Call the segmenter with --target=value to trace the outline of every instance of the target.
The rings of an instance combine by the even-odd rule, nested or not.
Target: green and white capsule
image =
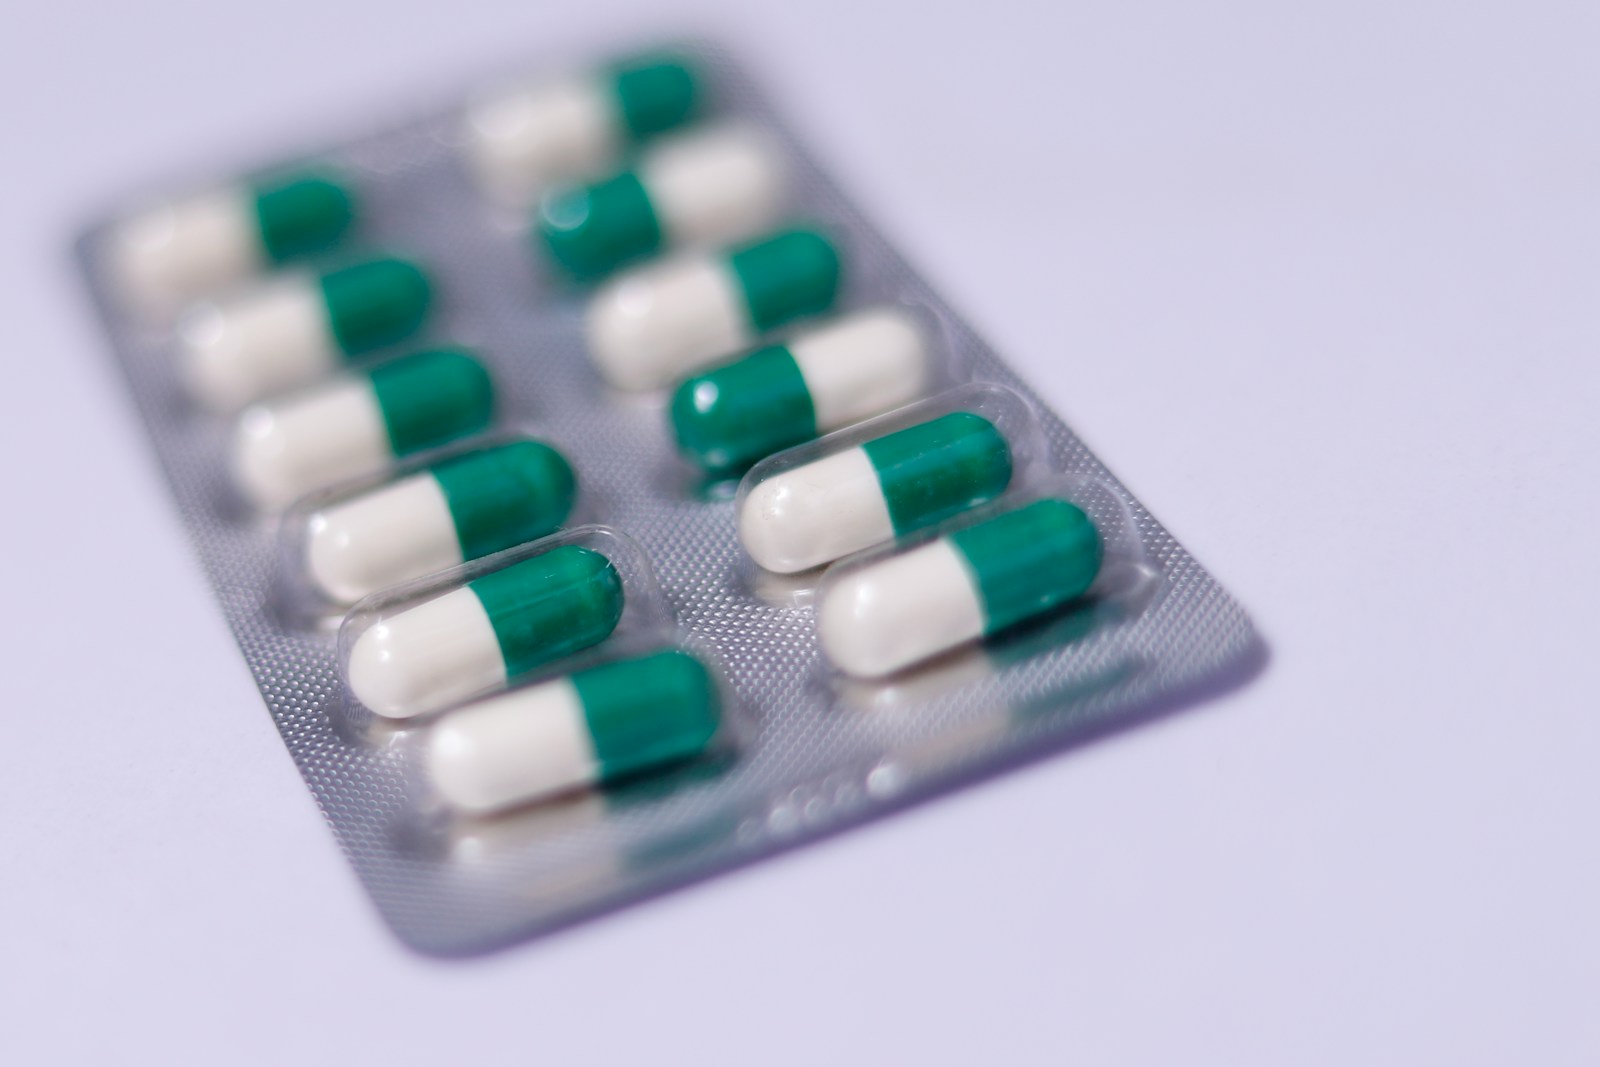
[[[880,437],[764,479],[747,492],[739,512],[739,537],[746,550],[759,566],[779,574],[806,570],[921,529],[1002,494],[1012,478],[1011,451],[1005,438],[993,424],[977,414],[956,412]]]
[[[1103,552],[1101,540],[1088,516],[1073,504],[1057,499],[1044,499],[855,571],[824,590],[817,613],[820,644],[828,657],[841,671],[863,678],[883,677],[965,643],[990,635],[1071,601],[1087,592],[1099,571]]]
[[[623,612],[624,594],[621,578],[609,558],[591,549],[568,544],[507,567],[374,624],[361,634],[350,651],[348,682],[355,697],[375,714],[402,720],[438,710],[465,699],[505,687],[512,679],[546,663],[599,643],[612,633]]]
[[[305,570],[315,588],[331,602],[348,605],[374,592],[548,535],[558,529],[570,516],[576,493],[576,480],[569,462],[555,449],[539,441],[525,440],[475,451],[443,461],[423,471],[313,512],[306,522]]]
[[[192,300],[300,258],[330,249],[345,235],[354,217],[353,201],[346,187],[326,176],[305,174],[277,180],[232,185],[161,205],[121,224],[113,233],[110,259],[118,293],[133,310],[155,317],[167,316]]]
[[[764,132],[752,126],[734,125],[692,131],[663,138],[642,152],[635,167],[599,182],[553,192],[542,201],[536,228],[545,252],[560,267],[580,281],[598,278],[631,261],[642,259],[674,247],[722,244],[752,237],[778,222],[786,199],[786,172],[776,143]]]
[[[349,358],[404,340],[421,327],[431,302],[431,286],[425,274],[413,263],[385,257],[318,275],[290,273],[194,307],[180,325],[184,379],[193,399],[214,410],[229,411],[270,395],[327,376]]]
[[[624,272],[598,291],[590,301],[586,326],[589,353],[599,372],[616,387],[640,390],[664,387],[747,346],[760,335],[802,316],[827,311],[837,297],[841,265],[835,248],[824,236],[808,230],[792,230],[722,251],[686,253]]]
[[[721,710],[717,686],[709,669],[692,655],[675,649],[608,664],[462,708],[441,719],[429,733],[426,761],[430,778],[439,795],[453,808],[472,813],[488,813],[599,783],[607,783],[693,758],[706,750],[720,726]]]
[[[917,318],[901,308],[877,308],[843,316],[796,335],[786,343],[762,348],[737,361],[685,380],[675,391],[670,408],[671,423],[680,451],[710,476],[723,477],[737,473],[766,456],[903,405],[926,392],[930,376],[930,349]]]
[[[381,364],[368,371],[339,376],[307,391],[250,407],[238,417],[232,447],[232,469],[237,487],[252,504],[264,510],[276,510],[317,489],[384,469],[397,458],[438,446],[486,429],[493,417],[494,391],[489,373],[477,359],[460,349],[441,349],[420,352]]]
[[[512,208],[529,205],[554,184],[593,180],[615,169],[629,148],[645,139],[687,123],[697,112],[701,95],[700,74],[680,57],[644,54],[593,72],[529,85],[483,99],[469,109],[465,123],[465,146],[470,164],[486,195]]]

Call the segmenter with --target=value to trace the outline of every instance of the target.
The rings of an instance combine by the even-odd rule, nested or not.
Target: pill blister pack
[[[431,954],[462,954],[491,949],[831,833],[978,777],[1180,706],[1245,678],[1260,650],[1248,617],[937,293],[928,287],[812,162],[743,70],[722,49],[698,43],[676,46],[702,79],[701,112],[759,127],[783,155],[788,191],[783,218],[827,235],[837,252],[842,280],[827,313],[889,307],[909,317],[927,340],[930,370],[916,394],[758,462],[744,476],[707,477],[674,444],[671,388],[615,389],[597,369],[585,323],[595,289],[564,280],[534,252],[525,218],[489,203],[468,164],[463,100],[262,172],[313,166],[341,175],[357,196],[356,224],[341,246],[310,262],[337,265],[385,253],[426,265],[433,307],[416,335],[357,354],[352,367],[382,366],[414,349],[462,346],[486,366],[494,383],[494,422],[418,446],[379,471],[349,472],[285,510],[256,511],[243,499],[228,459],[237,431],[233,419],[195,405],[177,364],[174,326],[132,316],[114,290],[111,246],[117,226],[143,203],[131,199],[79,241],[84,273],[197,552],[283,739],[345,852],[386,919],[406,943]],[[444,710],[510,684],[514,692],[671,647],[707,666],[721,725],[696,754],[487,814],[442,803],[425,756],[436,719],[375,714],[352,694],[351,659],[364,636],[395,613],[524,565],[595,552],[612,560],[621,605],[607,636],[553,653],[514,677],[500,676],[440,700]],[[351,610],[307,593],[303,559],[307,516],[490,443],[527,438],[550,444],[570,463],[577,499],[559,528],[375,590]],[[1007,616],[986,638],[892,670],[851,669],[849,651],[823,649],[818,620],[827,600],[875,575],[874,566],[950,542],[973,556],[989,521],[1062,500],[1097,533],[1094,564],[1064,603]],[[938,420],[974,419],[1001,437],[1006,470],[993,489],[909,525],[890,501],[896,541],[847,545],[835,566],[761,567],[741,537],[739,513],[773,478]],[[829,320],[809,308],[744,340],[752,347]]]

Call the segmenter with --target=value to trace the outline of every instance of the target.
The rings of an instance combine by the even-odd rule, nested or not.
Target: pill
[[[827,238],[807,230],[792,230],[732,249],[686,253],[628,270],[612,279],[591,298],[586,326],[589,352],[600,373],[613,385],[627,389],[648,389],[664,387],[749,345],[757,336],[801,316],[826,311],[836,297],[841,269],[837,252]]]
[[[784,344],[761,348],[737,361],[685,380],[674,392],[669,415],[680,452],[708,474],[719,478],[740,472],[758,459],[818,436],[890,410],[922,395],[929,380],[929,349],[917,319],[902,308],[878,308],[850,314],[798,334]]]
[[[717,686],[708,668],[692,655],[675,649],[608,664],[462,708],[441,719],[429,733],[426,756],[429,776],[440,796],[454,808],[476,813],[494,811],[598,783],[608,783],[691,758],[704,752],[717,732],[721,715]]]
[[[1102,563],[1102,542],[1085,512],[1061,499],[1043,499],[850,573],[823,590],[817,616],[820,642],[829,659],[842,671],[862,678],[882,677],[967,642],[990,635],[1077,598],[1089,589]]]
[[[928,526],[1003,493],[1012,477],[1011,451],[1002,433],[984,417],[967,412],[955,412],[872,440],[763,479],[748,491],[739,511],[739,536],[747,552],[761,567],[781,574],[805,570]]]
[[[748,126],[725,126],[665,137],[643,151],[635,167],[599,182],[552,192],[541,204],[537,229],[545,250],[554,261],[577,279],[598,278],[624,264],[675,246],[722,244],[752,237],[777,222],[785,200],[785,175],[776,144],[763,132]]]
[[[346,605],[380,590],[550,534],[566,521],[574,502],[576,483],[572,468],[559,451],[541,442],[526,440],[477,450],[440,462],[426,470],[317,510],[306,519],[305,570],[315,588],[330,601]]]
[[[193,398],[216,410],[232,410],[277,392],[323,378],[346,358],[403,340],[420,328],[428,309],[432,289],[424,273],[410,262],[385,257],[321,274],[291,273],[195,306],[180,324],[184,379]]]
[[[277,266],[328,249],[345,234],[353,218],[352,198],[342,185],[324,176],[307,174],[273,181],[231,185],[161,205],[122,223],[113,233],[109,259],[119,293],[133,309],[154,316],[167,316],[187,302]]]
[[[360,703],[384,717],[403,719],[438,710],[459,701],[504,687],[509,681],[545,663],[599,643],[613,631],[623,611],[624,591],[618,571],[601,552],[568,544],[486,575],[461,587],[374,623],[358,637],[350,651],[347,682]]]
[[[530,204],[553,183],[595,179],[614,169],[632,144],[686,123],[697,111],[700,93],[698,73],[678,57],[644,54],[596,71],[523,86],[483,99],[469,108],[465,124],[465,142],[469,161],[486,195],[510,207]]]
[[[343,374],[302,392],[249,407],[237,418],[231,456],[235,484],[250,503],[264,510],[277,509],[314,490],[386,468],[393,460],[484,430],[493,418],[494,390],[488,372],[479,361],[460,349],[422,351],[377,365],[367,372]]]

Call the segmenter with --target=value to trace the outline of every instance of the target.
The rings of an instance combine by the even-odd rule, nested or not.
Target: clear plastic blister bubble
[[[342,249],[338,256],[313,268],[296,265],[261,276],[187,306],[178,319],[171,340],[172,357],[186,397],[201,410],[227,415],[260,401],[313,384],[333,372],[426,343],[448,316],[446,292],[437,270],[407,247],[392,243],[383,247]]]
[[[429,719],[406,739],[411,792],[419,819],[477,826],[547,805],[557,808],[577,794],[600,793],[615,806],[663,797],[683,783],[701,783],[725,770],[757,733],[760,725],[727,682],[716,650],[680,630],[666,625],[620,633],[613,639],[521,677],[506,690],[459,704]]]
[[[559,183],[546,190],[527,214],[525,237],[541,284],[553,291],[590,289],[616,273],[664,254],[706,252],[752,240],[781,225],[793,210],[795,168],[786,146],[759,125],[739,120],[710,120],[664,133],[625,158],[617,168],[591,180]]]
[[[891,412],[955,386],[961,379],[948,329],[936,311],[924,304],[876,303],[831,315],[789,331],[680,381],[670,394],[663,418],[669,437],[663,476],[683,485],[686,496],[704,500],[731,499],[743,475],[755,464],[772,455]]]
[[[415,456],[383,472],[353,479],[303,497],[284,513],[279,528],[279,569],[275,601],[287,626],[311,628],[335,627],[353,604],[375,593],[602,518],[592,494],[583,493],[582,480],[561,444],[538,435],[536,426],[524,426],[478,436]]]
[[[595,525],[572,529],[418,579],[366,598],[351,608],[338,632],[338,660],[343,676],[344,715],[351,722],[365,721],[371,713],[393,722],[421,719],[490,693],[617,638],[663,637],[672,631],[672,616],[646,554],[633,539],[613,528]]]
[[[106,280],[120,307],[134,322],[155,332],[164,331],[190,305],[247,284],[283,266],[313,264],[360,240],[360,198],[345,174],[314,160],[277,167],[232,181],[193,182],[165,194],[147,196],[131,206],[113,229],[104,261]]]
[[[1145,546],[1126,501],[1108,481],[1053,473],[1039,474],[1013,492],[910,535],[839,562],[824,571],[811,604],[823,654],[817,662],[817,679],[846,705],[861,708],[905,707],[983,680],[1040,654],[1070,656],[1074,644],[1090,638],[1104,639],[1110,629],[1137,617],[1162,595],[1162,579]],[[986,545],[971,538],[968,531],[990,528],[998,519],[1017,524],[1015,536]],[[909,604],[907,618],[892,620],[876,612],[884,599]],[[866,636],[837,645],[849,625],[878,628],[878,642]],[[1086,550],[1092,557],[1079,577],[1060,573],[1080,565],[1073,552]],[[1051,548],[1048,538],[1075,536],[1081,541]],[[877,671],[866,649],[881,641]],[[1088,530],[1058,523],[1063,517],[1088,523]],[[1014,568],[1012,575],[985,573],[996,566]],[[912,641],[921,643],[919,655],[905,651]],[[853,612],[845,602],[853,598],[859,606]]]
[[[475,350],[495,380],[495,429],[437,452],[417,451],[295,505],[283,530],[228,503],[228,423],[186,398],[173,335],[126,313],[109,289],[117,212],[79,242],[83,270],[194,545],[287,749],[378,909],[408,945],[440,955],[486,950],[822,836],[982,775],[1126,725],[1242,679],[1259,659],[1259,644],[1243,611],[831,182],[738,65],[717,47],[695,42],[664,49],[687,55],[701,75],[699,119],[753,122],[776,138],[789,165],[792,193],[776,230],[813,225],[837,246],[842,284],[826,309],[817,294],[718,319],[726,347],[695,367],[723,363],[748,347],[787,341],[869,307],[907,308],[933,326],[938,372],[915,396],[868,421],[858,412],[824,436],[763,461],[770,473],[931,417],[966,413],[993,425],[1013,469],[1001,492],[970,495],[977,509],[911,533],[898,552],[1040,497],[1061,496],[1081,506],[1106,541],[1097,583],[1078,603],[879,682],[858,682],[830,669],[816,635],[815,568],[784,581],[756,570],[738,541],[739,500],[694,486],[675,450],[667,409],[681,371],[632,394],[609,385],[596,367],[587,326],[594,289],[554,286],[530,243],[527,209],[497,217],[471,175],[462,123],[471,89],[281,166],[265,161],[250,173],[278,173],[311,164],[342,174],[357,201],[357,223],[333,250],[283,264],[282,271],[324,272],[394,250],[426,269],[434,297],[426,321],[407,337],[355,346],[331,365],[352,374],[419,350],[457,344]],[[465,814],[442,802],[423,765],[426,738],[461,705],[515,697],[556,679],[665,647],[691,648],[713,667],[726,701],[723,728],[703,755],[492,815]],[[555,443],[579,475],[580,505],[568,524],[600,518],[608,527],[577,527],[387,589],[356,605],[337,640],[325,632],[336,606],[309,592],[303,573],[312,516],[414,477],[442,457],[460,456],[510,430]],[[615,567],[624,598],[616,627],[549,660],[510,667],[488,606],[456,599],[477,679],[414,717],[390,721],[360,704],[344,668],[362,638],[414,611],[563,550],[602,551]],[[648,134],[597,154],[586,174],[613,174],[683,118],[669,108],[644,124]],[[615,71],[614,58],[663,48],[619,49],[588,63],[561,53],[512,73],[530,75]],[[173,189],[219,188],[228,182],[186,180]],[[586,573],[569,552],[567,577]]]
[[[744,587],[770,603],[808,604],[824,566],[940,522],[963,510],[1027,488],[1048,473],[1048,448],[1031,405],[1012,389],[980,381],[964,385],[769,457],[752,468],[741,481],[732,509],[743,553],[738,576]]]

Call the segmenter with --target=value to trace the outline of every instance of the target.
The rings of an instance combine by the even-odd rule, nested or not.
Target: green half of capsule
[[[967,565],[982,604],[986,634],[994,633],[1084,595],[1099,572],[1103,557],[1102,541],[1091,520],[1082,510],[1065,500],[1046,498],[949,535],[949,539]]]
[[[593,280],[628,262],[655,254],[663,244],[662,228],[648,193],[636,172],[628,171],[601,182],[554,192],[541,203],[537,228],[538,235],[553,261],[579,280]]]
[[[870,441],[861,446],[876,473],[895,535],[902,536],[999,496],[1009,485],[1013,472],[1010,448],[1001,432],[987,419],[969,412],[955,412]]]
[[[492,421],[494,409],[494,385],[485,366],[464,350],[447,348],[419,352],[378,365],[368,373],[394,456],[403,456],[437,446],[484,430]]]
[[[341,350],[350,356],[398,342],[416,332],[426,318],[432,295],[432,287],[425,273],[417,265],[401,259],[382,258],[328,272],[319,279],[333,337]]]
[[[253,190],[255,209],[263,247],[269,260],[275,264],[324,251],[336,245],[350,227],[354,217],[352,198],[344,186],[328,177],[307,175],[301,177],[255,185]]]
[[[639,140],[684,124],[692,118],[699,107],[700,77],[694,68],[681,57],[669,54],[650,54],[633,57],[615,64],[609,72],[625,129],[634,139]]]
[[[833,244],[821,234],[808,229],[795,229],[735,248],[728,255],[729,266],[737,280],[750,321],[757,332],[764,332],[796,318],[825,311],[832,305],[838,294],[841,272],[840,258]]]
[[[718,729],[721,711],[717,687],[709,669],[687,652],[671,650],[617,662],[573,674],[570,679],[580,701],[599,764],[601,781],[611,781],[698,755],[708,746]]]
[[[762,348],[733,363],[687,379],[675,390],[670,407],[670,419],[680,452],[713,478],[736,474],[763,457],[816,437],[818,429],[812,396],[800,368],[786,346],[776,345]]]
[[[480,601],[495,632],[508,679],[603,641],[614,629],[623,614],[624,596],[622,581],[612,562],[601,553],[582,547],[568,544],[472,581],[468,586]]]
[[[435,465],[430,471],[444,495],[464,560],[475,559],[544,536],[558,529],[570,515],[576,495],[576,480],[571,466],[561,453],[540,441],[525,440],[472,452]]]

